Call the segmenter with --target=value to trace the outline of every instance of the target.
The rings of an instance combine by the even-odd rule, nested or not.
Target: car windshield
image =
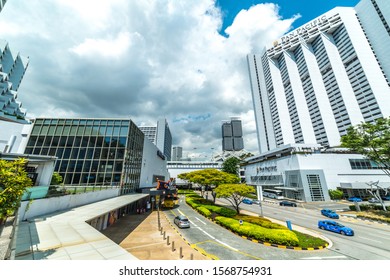
[[[334,223],[334,225],[339,227],[343,227],[345,226],[339,223]]]

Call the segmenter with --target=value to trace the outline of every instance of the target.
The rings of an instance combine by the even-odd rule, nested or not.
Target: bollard
[[[175,250],[174,240],[173,242],[172,240],[172,252],[176,251]]]
[[[193,260],[193,253],[191,253],[191,255],[190,259]]]
[[[163,240],[167,239],[166,238],[166,232],[164,230],[163,236]]]
[[[170,245],[169,238],[169,236],[167,236],[167,245]]]
[[[163,232],[163,227],[161,227],[160,229],[160,233],[162,236]]]
[[[180,259],[183,258],[182,251],[182,247],[180,247]]]

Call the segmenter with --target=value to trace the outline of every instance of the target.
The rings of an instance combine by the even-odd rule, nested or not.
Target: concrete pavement
[[[169,221],[163,211],[160,211],[160,223],[163,230],[160,232],[158,225],[158,212],[155,211],[142,214],[129,215],[121,218],[113,225],[103,231],[102,233],[140,260],[211,260],[205,254],[195,249],[180,235],[172,221]],[[172,250],[172,241],[174,244],[174,250]],[[169,246],[167,241],[169,236]],[[185,230],[192,230],[190,229],[182,229]],[[165,231],[165,240],[164,238]]]

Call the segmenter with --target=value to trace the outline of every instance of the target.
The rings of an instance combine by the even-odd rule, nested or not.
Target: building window
[[[310,193],[312,201],[324,201],[324,197],[320,179],[319,175],[315,174],[311,174],[313,175],[307,175],[307,180],[310,191]]]
[[[352,169],[354,170],[359,169],[381,169],[381,168],[378,164],[373,161],[366,159],[349,159],[350,164]]]

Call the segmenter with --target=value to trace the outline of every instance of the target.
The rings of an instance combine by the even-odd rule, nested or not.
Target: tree
[[[239,177],[235,175],[228,173],[215,169],[201,169],[203,170],[198,170],[187,173],[183,173],[178,175],[179,178],[184,179],[190,182],[205,186],[207,191],[212,186],[217,187],[221,184],[228,183],[239,183]],[[215,202],[216,195],[212,190],[212,195]]]
[[[14,214],[14,213],[20,205],[21,198],[27,188],[32,186],[32,182],[25,170],[27,160],[22,158],[12,161],[0,160],[0,221],[5,220],[6,217]]]
[[[239,173],[239,167],[240,159],[239,159],[236,157],[232,156],[225,160],[222,165],[222,171],[225,172],[236,175],[240,174]]]
[[[53,173],[50,185],[60,185],[63,181],[63,179],[61,175],[57,172],[53,172]]]
[[[255,191],[254,187],[244,184],[221,184],[214,190],[218,198],[224,198],[228,200],[236,210],[239,215],[240,211],[239,206],[240,205],[244,198],[249,194],[254,192]]]
[[[374,162],[382,169],[384,173],[390,176],[390,117],[388,118],[382,118],[378,119],[373,123],[362,123],[354,127],[352,126],[347,129],[347,134],[341,137],[341,146],[348,148],[352,151],[363,155],[370,160]]]
[[[331,190],[331,189],[327,192],[329,192],[329,195],[332,200],[339,200],[343,198],[343,192],[340,190]]]

